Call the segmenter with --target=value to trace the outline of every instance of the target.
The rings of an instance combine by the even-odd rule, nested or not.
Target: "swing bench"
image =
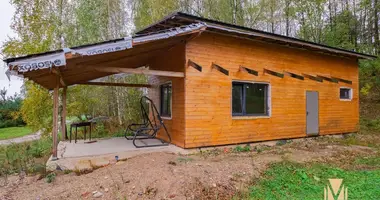
[[[137,148],[149,147],[166,146],[171,143],[171,138],[165,125],[155,105],[152,100],[145,96],[140,98],[141,113],[143,121],[141,124],[136,123],[130,124],[127,128],[125,132],[125,138],[128,140],[133,140],[133,145]],[[168,141],[164,141],[163,139],[157,138],[157,133],[163,128],[166,135],[167,135]],[[160,141],[160,144],[149,144],[143,140],[146,139],[156,139]],[[136,140],[140,141],[142,144],[136,144]],[[149,112],[149,111],[152,111],[151,116]]]

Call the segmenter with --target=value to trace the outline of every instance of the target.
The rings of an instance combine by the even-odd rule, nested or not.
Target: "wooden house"
[[[149,85],[128,85],[132,87],[148,87],[148,94],[158,106],[161,114],[172,138],[172,143],[183,148],[188,148],[243,143],[258,141],[295,138],[319,135],[348,133],[357,131],[359,119],[359,92],[358,59],[373,59],[374,56],[359,53],[247,28],[202,18],[183,13],[177,12],[138,32],[133,37],[56,51],[5,60],[12,71],[32,80],[46,88],[56,90],[77,84],[102,84],[89,82],[94,79],[118,73],[136,73],[149,75]],[[49,67],[39,67],[38,62],[35,68],[25,66],[38,59],[45,62],[54,54],[61,59],[57,65],[54,61]],[[139,68],[143,66],[150,68]]]

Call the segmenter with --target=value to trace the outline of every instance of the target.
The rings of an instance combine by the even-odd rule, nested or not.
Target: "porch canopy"
[[[53,129],[52,133],[53,137],[53,159],[57,159],[57,148],[59,89],[63,87],[62,98],[62,133],[63,139],[66,139],[66,126],[65,122],[66,114],[66,91],[68,86],[79,84],[137,87],[151,87],[147,84],[130,84],[116,83],[94,82],[93,80],[115,74],[122,73],[140,74],[173,77],[184,77],[183,70],[171,71],[152,70],[147,68],[156,58],[161,56],[175,46],[188,40],[205,30],[205,25],[201,23],[196,23],[156,32],[94,44],[70,48],[54,51],[14,58],[4,60],[8,67],[7,76],[14,75],[20,76],[31,80],[45,88],[50,90],[54,90],[53,101]]]

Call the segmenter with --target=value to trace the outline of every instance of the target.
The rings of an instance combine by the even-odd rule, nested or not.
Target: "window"
[[[351,100],[352,98],[352,89],[350,88],[340,88],[340,99],[343,100]]]
[[[168,84],[161,85],[160,88],[160,112],[161,116],[166,117],[171,117],[171,113],[172,93],[172,87],[171,83],[166,83]]]
[[[232,116],[269,116],[269,108],[268,91],[269,85],[265,83],[253,83],[237,82],[233,82],[232,93]]]

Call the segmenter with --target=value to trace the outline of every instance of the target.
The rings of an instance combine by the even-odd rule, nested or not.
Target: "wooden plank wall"
[[[319,107],[320,135],[331,134],[357,131],[357,127],[359,119],[358,94],[358,68],[356,60],[271,44],[208,33],[203,34],[186,44],[186,60],[190,59],[203,67],[203,71],[199,72],[192,67],[187,67],[185,74],[185,116],[186,122],[185,126],[186,136],[185,148],[230,144],[286,138],[306,137],[306,98],[305,94],[307,90],[319,91]],[[257,81],[270,83],[271,91],[271,117],[257,118],[244,117],[236,118],[231,115],[231,93],[233,80],[252,81]],[[314,75],[333,76],[353,81],[352,86],[344,83],[319,82],[308,79],[301,80],[286,76],[282,78],[267,74],[263,74],[263,68],[282,73],[286,71],[298,74],[304,73]],[[353,91],[353,101],[340,101],[339,96],[339,90],[341,86],[351,87]],[[239,72],[240,65],[259,71],[259,76],[254,76],[245,72]],[[211,67],[213,62],[230,71],[228,77]]]
[[[164,118],[164,122],[172,138],[172,143],[180,147],[184,147],[185,138],[185,134],[184,97],[184,78],[167,77],[151,76],[149,79],[149,84],[153,85],[153,87],[148,89],[148,95],[154,102],[158,110],[160,109],[160,85],[168,82],[172,82],[172,119]],[[185,45],[181,43],[165,52],[165,53],[159,55],[149,62],[150,69],[157,70],[184,72],[185,58]],[[162,129],[159,133],[159,136],[163,136]]]

